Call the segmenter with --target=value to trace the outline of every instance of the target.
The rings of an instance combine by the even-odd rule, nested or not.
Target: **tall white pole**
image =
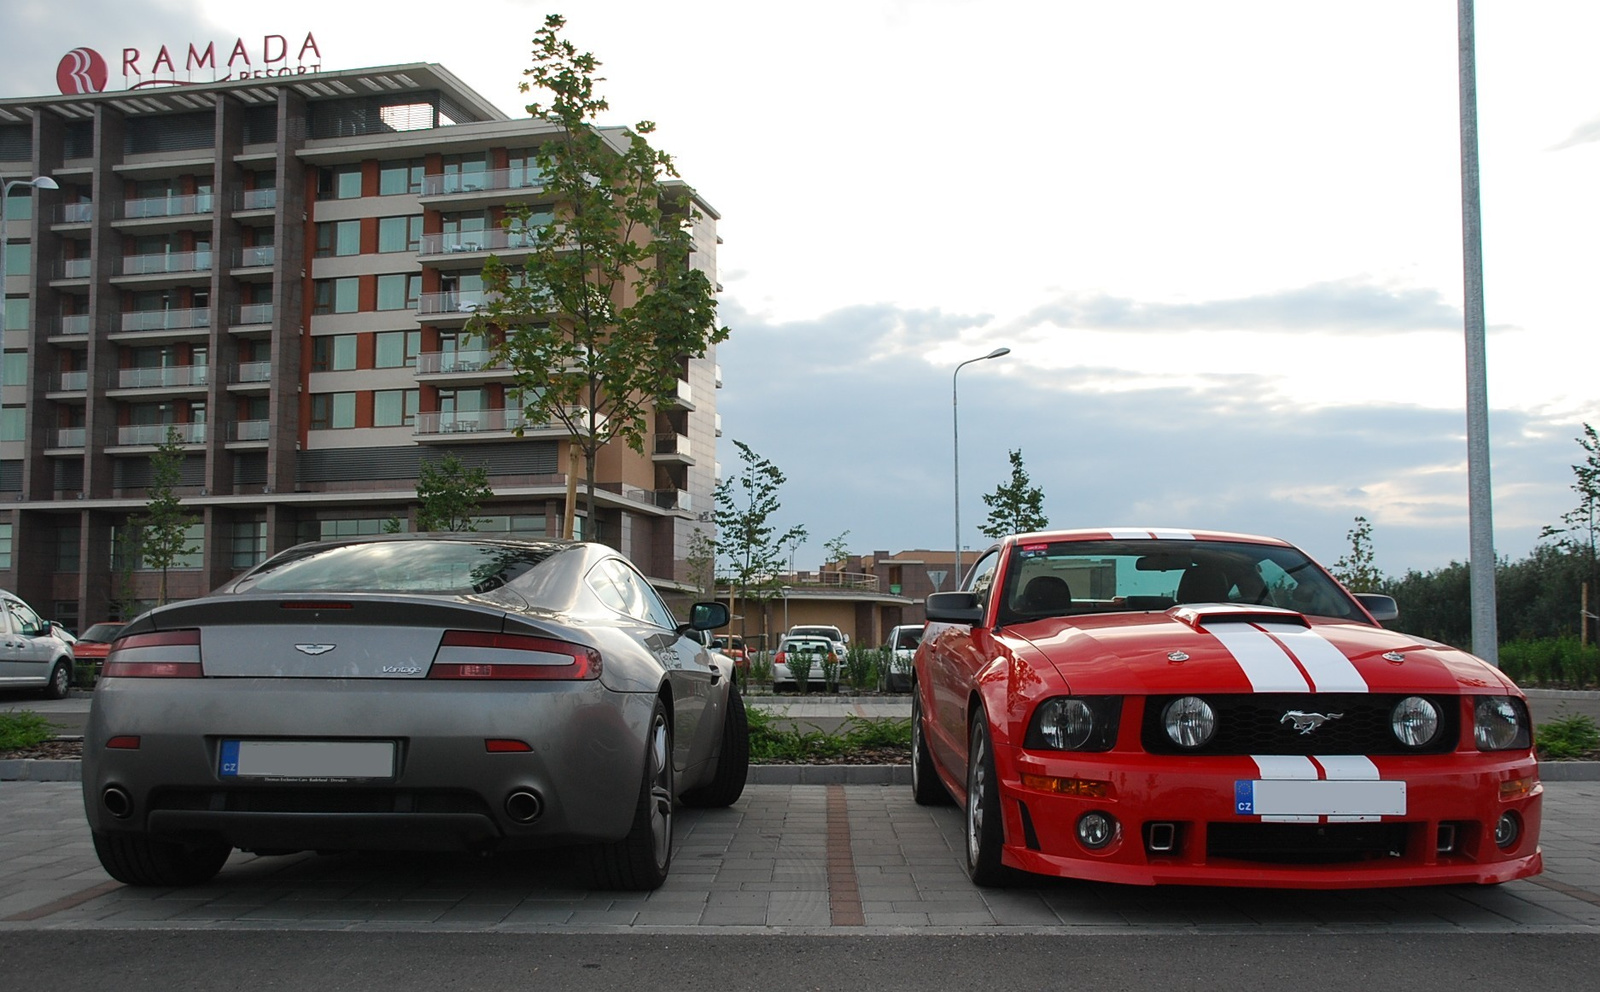
[[[952,373],[952,389],[954,492],[955,522],[955,539],[954,588],[959,586],[961,579],[961,532],[959,520],[959,435],[957,377],[962,367],[975,362],[1002,357],[1010,352],[1010,348],[1000,347],[986,355],[960,362]]]
[[[1458,0],[1458,23],[1464,279],[1464,317],[1466,360],[1470,578],[1473,652],[1487,662],[1498,667],[1498,651],[1489,441],[1480,195],[1475,80],[1474,0]]]

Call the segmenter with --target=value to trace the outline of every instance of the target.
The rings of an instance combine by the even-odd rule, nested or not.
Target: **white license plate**
[[[388,779],[394,777],[395,747],[393,741],[273,741],[223,740],[221,750],[220,773],[222,777],[318,779]]]
[[[1236,782],[1236,813],[1240,815],[1361,816],[1404,815],[1406,811],[1406,783],[1402,781],[1348,780],[1241,780]]]

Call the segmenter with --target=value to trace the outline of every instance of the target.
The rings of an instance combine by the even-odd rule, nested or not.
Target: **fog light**
[[[1521,828],[1520,820],[1514,812],[1508,812],[1501,815],[1496,825],[1495,832],[1495,844],[1503,850],[1510,850],[1520,838]],[[1082,832],[1080,821],[1080,837]]]
[[[1111,843],[1116,834],[1116,822],[1110,815],[1102,812],[1089,812],[1080,817],[1076,826],[1077,837],[1082,845],[1091,850],[1099,850]]]

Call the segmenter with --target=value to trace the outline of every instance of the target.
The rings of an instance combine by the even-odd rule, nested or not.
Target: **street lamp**
[[[5,182],[0,197],[0,313],[3,313],[5,293],[8,231],[5,208],[14,187],[26,186],[38,189],[57,190],[59,186],[55,180],[46,175],[28,180],[10,180]],[[0,327],[3,327],[3,317],[0,317]]]
[[[955,554],[954,576],[957,587],[961,579],[961,551],[959,513],[959,437],[958,412],[957,376],[962,367],[980,361],[998,358],[1011,353],[1008,347],[1000,347],[985,355],[959,363],[952,374],[952,404],[954,456]]]

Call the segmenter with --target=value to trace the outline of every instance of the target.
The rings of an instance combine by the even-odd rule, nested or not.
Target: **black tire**
[[[72,662],[63,659],[57,661],[52,669],[49,681],[42,691],[42,695],[45,699],[56,700],[68,697],[72,682]]]
[[[92,837],[97,856],[107,873],[117,880],[133,886],[180,887],[202,884],[215,876],[231,854],[232,847],[219,841],[184,842],[160,840],[141,834],[94,832]]]
[[[967,797],[965,808],[966,869],[974,884],[986,887],[1005,885],[1013,874],[1001,864],[1003,829],[991,740],[984,711],[980,708],[975,714],[969,736],[969,755],[967,775]]]
[[[729,806],[740,797],[747,780],[749,763],[749,739],[748,722],[744,704],[736,686],[730,686],[727,711],[724,723],[717,767],[712,780],[708,783],[685,792],[681,798],[686,806],[705,808],[720,808]]]
[[[594,845],[590,850],[590,866],[595,885],[600,888],[639,891],[656,889],[664,882],[670,870],[674,792],[674,770],[672,762],[672,731],[663,702],[657,699],[648,731],[641,785],[632,825],[627,835],[618,841]]]
[[[912,734],[912,756],[911,781],[914,800],[919,806],[945,806],[953,804],[953,799],[939,778],[928,748],[923,727],[920,691],[913,685],[911,730]]]

